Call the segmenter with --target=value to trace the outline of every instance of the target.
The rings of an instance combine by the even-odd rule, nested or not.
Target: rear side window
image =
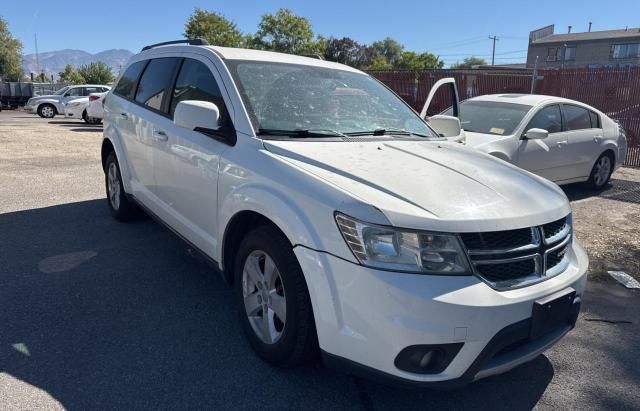
[[[102,92],[103,88],[99,87],[86,87],[85,90],[85,96],[89,96],[92,93],[97,93]]]
[[[217,83],[213,75],[207,66],[202,62],[192,59],[185,59],[183,63],[176,81],[175,87],[173,91],[169,115],[173,116],[176,107],[180,101],[189,100],[195,100],[211,102],[217,105],[220,111],[220,116],[222,123],[228,118],[223,99]]]
[[[565,120],[565,127],[567,131],[576,130],[587,129],[591,128],[591,119],[588,110],[584,108],[572,105],[564,105],[563,109]]]
[[[180,58],[158,58],[150,61],[143,73],[137,88],[135,100],[139,103],[158,111],[162,111],[163,107],[163,102],[169,88],[169,84],[173,79],[177,63],[179,62]]]
[[[551,105],[540,109],[529,123],[525,131],[533,128],[537,128],[546,130],[550,133],[562,132],[562,119],[559,105]]]
[[[600,121],[599,117],[595,112],[589,111],[589,115],[591,120],[591,128],[601,128]]]
[[[115,94],[128,99],[132,99],[134,95],[139,77],[147,62],[148,61],[140,61],[130,65],[120,79],[114,90],[114,94]]]

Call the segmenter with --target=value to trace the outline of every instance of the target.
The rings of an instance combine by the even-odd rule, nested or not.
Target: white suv
[[[505,371],[530,360],[561,339],[575,324],[586,280],[588,257],[572,233],[571,208],[564,193],[554,184],[497,159],[441,138],[405,103],[375,79],[351,67],[315,59],[270,52],[207,46],[203,41],[190,41],[191,45],[153,45],[134,56],[115,87],[106,95],[102,154],[109,208],[117,220],[131,220],[141,207],[207,256],[236,289],[241,323],[253,348],[263,360],[278,366],[294,366],[321,354],[325,362],[354,372],[417,385],[461,384]]]

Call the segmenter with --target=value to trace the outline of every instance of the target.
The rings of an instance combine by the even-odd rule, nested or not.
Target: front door
[[[559,104],[552,104],[540,109],[525,128],[524,135],[528,129],[537,128],[547,130],[549,133],[547,138],[536,140],[527,138],[523,135],[520,140],[514,163],[520,167],[553,181],[559,181],[566,178],[569,161],[567,155],[569,150],[567,133],[563,131],[561,110]]]
[[[154,148],[154,170],[158,196],[164,207],[170,210],[170,215],[163,216],[164,220],[200,249],[210,256],[215,256],[217,241],[216,235],[217,213],[217,195],[219,164],[221,156],[227,149],[232,149],[229,145],[203,133],[176,126],[172,120],[175,109],[180,101],[191,100],[213,102],[219,109],[222,130],[231,124],[226,104],[219,87],[220,82],[214,67],[207,59],[194,55],[193,58],[185,58],[179,70],[171,95],[171,99],[168,109],[169,116],[156,124],[156,132],[162,134],[167,140]]]

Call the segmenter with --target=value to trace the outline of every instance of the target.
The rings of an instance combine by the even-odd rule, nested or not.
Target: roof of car
[[[349,66],[316,58],[268,51],[249,49],[214,46],[172,45],[161,45],[163,46],[154,47],[141,52],[140,55],[147,55],[151,56],[158,52],[181,52],[194,47],[210,49],[223,59],[228,60],[246,60],[271,62],[295,64],[336,69],[346,71],[362,73],[361,71]]]
[[[355,72],[361,72],[349,66],[316,58],[268,51],[249,49],[212,46],[206,46],[216,52],[223,58],[227,60],[248,60],[270,62],[287,63],[330,68]]]
[[[489,95],[484,95],[471,98],[468,100],[481,101],[491,101],[529,105],[534,106],[548,101],[567,102],[571,102],[571,100],[559,97],[543,95],[529,94],[491,94]]]

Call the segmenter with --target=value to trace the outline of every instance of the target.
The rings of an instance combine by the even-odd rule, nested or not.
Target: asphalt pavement
[[[205,262],[174,235],[150,219],[126,225],[111,219],[104,196],[104,182],[99,160],[101,128],[61,119],[45,120],[18,111],[0,112],[0,410],[27,409],[216,409],[332,409],[366,410],[407,409],[640,409],[640,291],[629,290],[606,277],[589,283],[576,329],[544,355],[501,376],[488,378],[454,391],[406,390],[383,386],[326,369],[319,363],[290,371],[270,367],[256,357],[243,336],[231,290]],[[610,200],[593,199],[580,207]]]

